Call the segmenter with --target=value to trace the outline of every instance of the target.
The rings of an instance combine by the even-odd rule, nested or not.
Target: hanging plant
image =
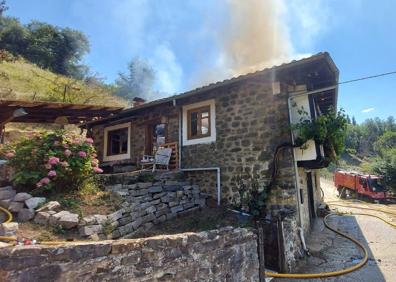
[[[313,140],[322,145],[324,149],[326,158],[327,157],[330,162],[336,162],[344,149],[344,144],[346,136],[347,120],[343,108],[337,112],[332,108],[325,114],[323,114],[312,120],[308,118],[308,114],[302,108],[298,111],[302,116],[299,123],[292,126],[292,130],[296,133],[297,137],[294,143],[302,149],[306,149],[306,141]]]

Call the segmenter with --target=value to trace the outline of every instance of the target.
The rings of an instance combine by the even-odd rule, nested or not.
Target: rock
[[[103,228],[102,225],[90,225],[88,226],[84,226],[79,229],[79,231],[80,235],[84,237],[89,236],[93,234],[101,233]]]
[[[33,197],[25,201],[25,205],[30,209],[34,209],[38,207],[37,206],[41,205],[39,204],[45,203],[46,199],[47,198],[41,197]]]
[[[0,200],[0,206],[4,208],[8,209],[9,206],[11,202],[11,199],[8,199],[4,200]]]
[[[177,205],[179,206],[175,206],[171,208],[171,212],[174,213],[178,212],[183,210],[183,206],[181,205]]]
[[[92,216],[87,216],[82,219],[82,222],[79,222],[83,225],[92,225],[97,223],[97,221],[95,217],[91,215]]]
[[[163,190],[168,192],[172,192],[177,191],[182,189],[180,185],[164,185]]]
[[[153,206],[151,206],[146,209],[144,210],[148,213],[154,213],[156,210],[157,209]]]
[[[108,215],[107,218],[111,221],[116,221],[120,219],[121,217],[122,219],[123,212],[122,214],[122,210],[119,210],[113,213]]]
[[[151,182],[141,182],[137,183],[137,185],[139,188],[140,189],[144,189],[149,187],[153,185],[152,184]]]
[[[146,216],[141,217],[142,223],[146,223],[151,221],[155,219],[156,217],[154,214],[150,213],[151,214],[147,214]]]
[[[60,203],[57,201],[51,201],[45,204],[37,210],[37,212],[48,211],[52,210],[55,211],[60,211],[61,207]]]
[[[17,213],[24,207],[24,203],[18,202],[11,202],[8,208],[9,211],[13,213]]]
[[[11,223],[4,223],[0,224],[0,236],[16,236],[16,232],[18,231],[18,223],[14,222],[9,222]]]
[[[78,214],[71,213],[68,211],[62,211],[58,213],[51,216],[49,221],[51,225],[60,225],[65,229],[70,229],[78,225],[79,221],[79,217]]]
[[[106,215],[97,215],[99,214],[95,215],[94,216],[98,224],[102,224],[104,222],[108,219]]]
[[[11,189],[6,189],[4,190],[0,190],[0,200],[13,199],[15,197],[16,193],[16,191]],[[9,185],[8,187],[10,187]]]
[[[150,229],[154,226],[154,224],[150,222],[147,223],[143,225],[145,226],[143,227],[145,231],[149,230]]]
[[[5,187],[0,187],[0,191],[11,190],[13,190],[13,187],[11,186],[3,186]]]
[[[21,193],[17,193],[14,198],[13,201],[16,202],[24,202],[29,199],[33,197],[29,193],[21,192]]]
[[[148,191],[150,193],[158,193],[162,192],[162,186],[153,186],[149,188]]]
[[[34,218],[35,214],[35,211],[33,209],[29,209],[23,208],[18,212],[18,220],[21,222],[26,222]]]
[[[135,231],[142,223],[143,223],[142,218],[139,218],[137,219],[131,223],[132,226]]]
[[[42,225],[47,225],[49,222],[50,214],[46,212],[38,212],[35,217],[34,220],[35,223]]]

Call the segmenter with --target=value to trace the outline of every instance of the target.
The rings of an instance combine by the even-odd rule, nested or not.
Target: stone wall
[[[265,77],[241,81],[230,86],[219,87],[208,91],[204,94],[184,100],[182,104],[187,104],[208,99],[215,99],[216,117],[216,143],[182,146],[182,167],[186,168],[209,167],[221,167],[222,197],[228,202],[232,202],[234,198],[238,196],[237,187],[235,180],[236,175],[258,174],[262,183],[268,183],[270,178],[270,172],[273,156],[277,146],[286,142],[291,142],[289,126],[287,94],[272,95],[271,82],[267,82]],[[287,149],[281,156],[280,169],[277,186],[269,203],[280,207],[285,207],[296,210],[295,195],[295,180],[293,159],[291,150]],[[216,190],[215,186],[201,188],[215,194]]]
[[[120,124],[124,123],[131,122],[131,156],[129,160],[133,162],[138,163],[146,152],[145,153],[146,139],[146,132],[148,124],[163,123],[167,124],[166,133],[166,143],[174,142],[178,142],[179,128],[178,109],[173,106],[162,106],[150,108],[150,110],[146,112],[142,112],[138,114],[132,114],[131,120],[123,119],[119,122]],[[92,128],[93,132],[94,145],[98,153],[99,160],[102,161],[104,152],[103,153],[104,143],[104,128],[107,126],[112,126],[118,123],[112,123],[108,125],[97,125]]]
[[[142,239],[110,241],[104,241],[96,243],[73,243],[61,246],[19,246],[0,249],[0,273],[2,281],[258,281],[258,264],[256,234],[246,229],[226,227],[222,229],[196,233],[188,233]]]
[[[206,196],[200,192],[199,187],[177,178],[182,176],[177,173],[163,173],[156,174],[154,181],[142,182],[139,178],[139,174],[134,173],[130,174],[129,173],[102,177],[106,184],[106,190],[112,192],[113,196],[119,198],[122,203],[122,207],[115,212],[109,215],[96,215],[84,217],[79,224],[80,235],[84,237],[89,237],[93,239],[99,239],[129,237],[148,230],[155,225],[162,222],[176,218],[178,216],[198,210],[206,205]]]

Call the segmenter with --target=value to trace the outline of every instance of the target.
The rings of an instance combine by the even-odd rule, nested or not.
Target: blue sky
[[[264,67],[324,51],[329,52],[340,70],[340,81],[396,70],[395,1],[339,0],[286,0],[243,0],[244,4],[237,0],[177,0],[106,0],[9,0],[7,15],[18,17],[24,24],[34,19],[65,27],[71,27],[82,31],[89,37],[92,51],[83,59],[90,67],[111,82],[117,77],[117,73],[126,69],[127,62],[137,56],[148,60],[156,71],[157,78],[156,89],[171,94],[182,92],[203,84]],[[378,116],[382,118],[395,114],[396,96],[396,75],[339,86],[339,105],[360,122],[367,118]]]

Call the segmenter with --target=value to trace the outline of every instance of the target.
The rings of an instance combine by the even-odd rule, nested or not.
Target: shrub
[[[73,190],[81,186],[86,180],[103,171],[98,167],[95,150],[92,144],[93,140],[74,133],[67,132],[63,130],[57,130],[59,131],[36,134],[10,145],[4,146],[1,151],[2,155],[9,160],[8,164],[14,169],[14,173],[12,181],[15,185],[22,186],[33,192],[41,192],[51,190],[68,191]]]
[[[298,111],[302,116],[299,123],[293,125],[292,129],[297,133],[297,137],[295,141],[303,149],[305,149],[304,145],[307,141],[312,139],[323,145],[325,154],[331,162],[336,162],[343,151],[346,136],[347,120],[343,110],[337,112],[333,109],[330,109],[327,113],[323,114],[312,120],[308,118],[308,114],[303,108]]]

